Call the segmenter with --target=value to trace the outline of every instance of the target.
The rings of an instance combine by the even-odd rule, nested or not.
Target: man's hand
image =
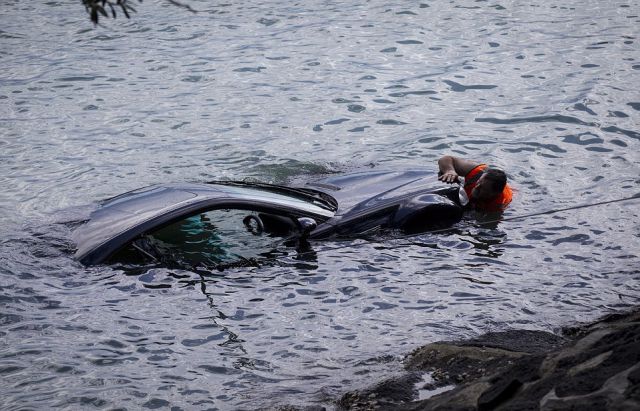
[[[478,165],[478,163],[456,157],[445,155],[438,160],[439,172],[438,180],[450,184],[459,182],[460,176],[465,176],[474,168]]]
[[[443,173],[438,176],[438,179],[443,182],[450,184],[457,183],[459,178],[458,174],[454,171],[449,171]]]

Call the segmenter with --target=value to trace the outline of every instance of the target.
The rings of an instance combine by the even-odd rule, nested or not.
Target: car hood
[[[370,170],[344,175],[327,178],[306,183],[306,187],[323,191],[336,199],[339,205],[336,216],[343,216],[348,213],[355,213],[364,209],[371,209],[391,203],[403,198],[421,194],[426,192],[436,194],[450,192],[452,188],[438,181],[437,174],[431,170],[421,169],[413,169],[409,170]]]

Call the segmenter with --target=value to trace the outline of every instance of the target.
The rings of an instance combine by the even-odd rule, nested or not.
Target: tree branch
[[[83,0],[82,2],[93,23],[98,24],[100,17],[108,18],[111,17],[115,19],[117,15],[117,11],[121,11],[127,18],[130,18],[130,13],[135,13],[136,9],[130,4],[136,0]],[[165,0],[173,5],[184,9],[193,13],[197,13],[197,10],[194,9],[189,5],[176,0]],[[140,4],[143,0],[137,0]],[[107,8],[110,12],[110,16],[107,12]]]

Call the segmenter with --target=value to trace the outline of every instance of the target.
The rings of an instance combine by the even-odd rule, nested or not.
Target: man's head
[[[507,181],[506,175],[502,170],[496,169],[487,169],[480,178],[472,191],[471,198],[477,202],[485,202],[490,201],[497,197],[502,193]]]

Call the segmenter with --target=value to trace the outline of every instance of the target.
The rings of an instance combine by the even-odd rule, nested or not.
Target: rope
[[[594,203],[585,204],[563,208],[528,214],[517,216],[509,217],[502,219],[494,221],[494,222],[503,221],[510,221],[527,218],[535,216],[552,214],[560,212],[592,207],[626,201],[640,198],[640,193],[636,193],[635,195],[628,197],[611,200],[602,201]]]
[[[636,193],[635,195],[627,197],[579,205],[556,209],[510,217],[491,220],[478,223],[479,226],[502,222],[506,222],[524,219],[536,216],[553,214],[561,212],[593,207],[632,200],[636,199],[640,199],[640,193]],[[383,238],[377,239],[369,237],[361,237],[357,239],[367,240],[366,242],[344,246],[330,247],[319,250],[297,251],[296,257],[308,255],[316,255],[320,252],[324,253],[344,249],[348,247],[352,248],[384,242],[389,242],[390,238]],[[400,240],[408,240],[424,234],[431,234],[460,231],[460,227],[449,227],[444,229],[430,230],[418,234],[414,234],[395,236],[391,241]],[[400,248],[409,245],[419,245],[415,242],[410,241],[393,245],[385,244],[385,249]],[[276,261],[278,258],[273,257],[258,261],[252,259],[247,261],[251,262],[250,266],[259,267],[261,262],[272,261]],[[273,248],[277,248],[288,241],[295,241],[293,237],[288,239],[272,242]],[[233,267],[231,265],[225,266],[221,264],[220,266],[211,267],[220,270]],[[135,248],[157,261],[157,259],[134,245]]]
[[[556,209],[510,217],[491,220],[478,223],[479,226],[487,225],[499,222],[506,222],[528,218],[536,216],[553,214],[568,211],[599,206],[609,204],[627,201],[635,199],[640,199],[640,192],[632,196],[611,200],[607,200],[594,203],[583,204],[564,208]],[[403,235],[394,237],[393,240],[407,240],[425,234],[433,234],[458,231],[461,229],[454,227],[443,228],[445,229],[430,230],[417,234]],[[380,239],[364,238],[368,240],[367,242],[349,245],[348,247],[352,248],[371,244],[372,243],[379,243],[390,240],[387,238]],[[403,243],[394,245],[386,246],[387,249],[396,248],[400,248],[409,245],[416,245],[417,243],[409,241],[408,243]],[[339,246],[340,247],[326,248],[320,251],[325,252],[338,250],[346,248],[347,246]],[[298,256],[309,254],[318,253],[315,251],[306,251],[298,252]]]

